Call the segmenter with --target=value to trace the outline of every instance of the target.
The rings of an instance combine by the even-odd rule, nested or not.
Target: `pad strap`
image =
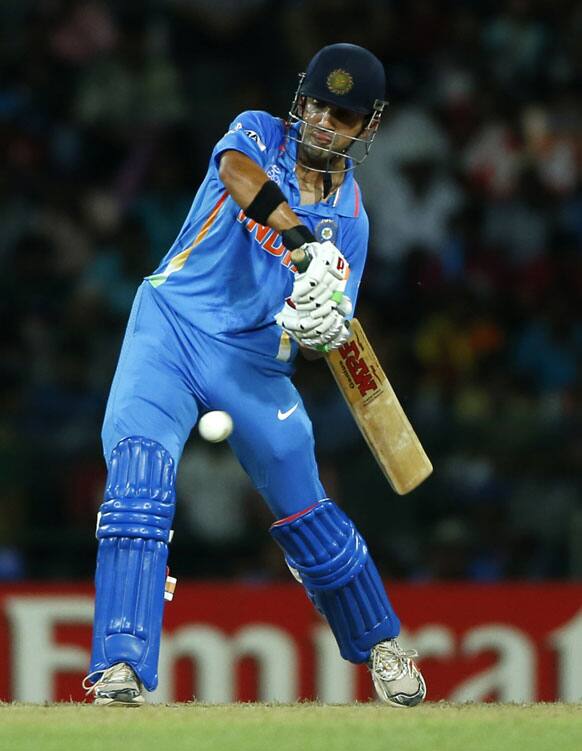
[[[289,565],[297,571],[311,599],[327,619],[337,641],[342,657],[355,663],[367,661],[372,647],[378,642],[398,636],[400,623],[389,601],[379,574],[370,556],[365,542],[351,520],[333,501],[325,500],[309,508],[301,515],[275,523],[271,528],[271,533],[284,552]]]
[[[175,507],[175,476],[173,459],[163,447],[155,442],[141,437],[130,437],[120,442],[112,452],[104,502],[100,509],[97,537],[99,541],[97,561],[95,610],[91,672],[99,672],[121,661],[131,665],[148,690],[153,690],[157,684],[157,672],[167,570],[168,544]]]

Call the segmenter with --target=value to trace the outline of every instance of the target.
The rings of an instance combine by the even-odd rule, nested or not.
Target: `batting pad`
[[[158,680],[157,672],[163,611],[169,536],[175,509],[175,476],[173,459],[163,447],[155,442],[141,437],[131,437],[121,441],[112,451],[104,502],[101,506],[97,530],[98,550],[95,584],[96,590],[91,670],[99,672],[116,663],[123,662],[131,665],[147,689],[154,690]]]
[[[379,574],[370,556],[365,542],[350,519],[333,501],[325,500],[307,509],[302,514],[275,523],[271,528],[271,534],[283,550],[290,566],[297,571],[311,599],[327,619],[337,641],[342,657],[354,663],[366,662],[375,643],[398,636],[400,623],[389,601]]]

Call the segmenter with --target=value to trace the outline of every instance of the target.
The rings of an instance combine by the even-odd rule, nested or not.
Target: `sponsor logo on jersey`
[[[266,171],[267,176],[279,186],[282,184],[282,173],[281,168],[274,164],[270,165]]]
[[[233,134],[234,134],[243,129],[243,125],[241,122],[237,122],[234,127],[227,131],[226,135]]]
[[[249,129],[245,129],[244,132],[250,139],[256,142],[259,147],[260,151],[265,151],[266,147],[260,138],[258,134],[254,131]]]
[[[362,396],[365,396],[368,391],[375,391],[378,387],[376,382],[366,362],[360,355],[360,351],[355,341],[351,341],[337,349],[345,365],[347,370]]]
[[[278,420],[283,421],[289,418],[297,409],[299,405],[299,402],[296,402],[291,408],[283,412],[280,408],[277,414]]]
[[[263,142],[258,134],[254,131],[250,129],[245,129],[242,122],[237,122],[235,126],[227,132],[226,136],[227,135],[236,133],[240,131],[244,132],[244,134],[256,143],[261,151],[266,151],[266,146]]]
[[[255,221],[247,217],[242,208],[237,215],[237,221],[242,224],[264,251],[273,256],[281,258],[281,264],[295,271],[290,252],[284,246],[280,233],[270,227],[262,225]]]

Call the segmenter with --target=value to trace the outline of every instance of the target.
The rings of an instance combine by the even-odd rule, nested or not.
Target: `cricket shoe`
[[[376,644],[372,649],[368,664],[372,677],[373,683],[379,698],[383,701],[395,707],[412,707],[418,705],[426,698],[426,685],[421,673],[412,658],[418,655],[415,650],[403,650],[394,638]]]
[[[92,673],[84,679],[82,687],[86,689],[86,696],[93,695],[95,705],[110,706],[128,706],[135,707],[144,705],[143,686],[130,666],[124,663],[114,665],[102,672],[101,677],[92,685],[87,685],[92,677],[99,673]]]

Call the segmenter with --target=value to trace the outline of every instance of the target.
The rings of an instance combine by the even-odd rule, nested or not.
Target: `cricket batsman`
[[[142,282],[134,302],[106,409],[102,437],[108,471],[104,501],[98,515],[95,613],[90,671],[85,684],[97,705],[141,705],[145,692],[156,688],[169,545],[175,508],[175,479],[184,444],[200,416],[211,409],[227,411],[235,421],[230,446],[275,516],[270,532],[282,550],[286,562],[332,630],[342,657],[354,663],[367,663],[379,698],[396,707],[413,707],[424,700],[427,687],[410,651],[404,651],[397,642],[400,624],[363,537],[345,513],[327,495],[318,475],[311,422],[291,378],[298,349],[320,353],[336,349],[346,341],[367,253],[368,221],[352,170],[367,157],[385,106],[385,74],[381,62],[365,48],[343,43],[324,47],[314,56],[300,80],[287,122],[262,111],[247,111],[237,116],[212,152],[206,174],[178,236],[156,271]],[[290,255],[299,248],[306,252],[310,265],[300,272]]]

